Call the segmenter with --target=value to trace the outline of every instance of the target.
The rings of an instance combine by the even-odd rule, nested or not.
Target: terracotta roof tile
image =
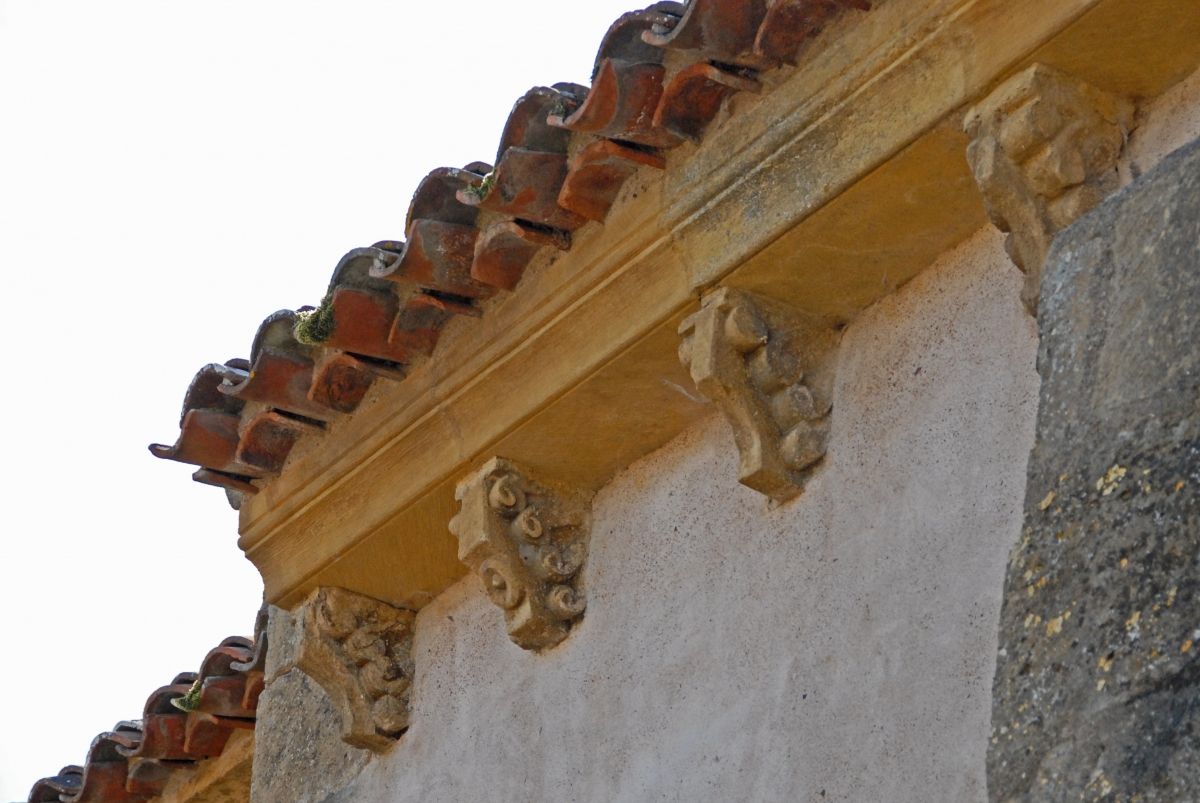
[[[872,4],[867,0],[776,0],[769,7],[756,37],[755,50],[764,60],[773,63],[795,64],[806,43],[817,35],[832,20],[847,9],[869,10]]]
[[[644,41],[643,35],[656,27],[673,25],[684,7],[679,3],[665,2],[621,16],[609,29],[599,49],[592,78],[592,86],[584,102],[571,114],[556,114],[549,116],[548,123],[572,131],[654,148],[672,148],[681,143],[677,137],[653,125],[652,121],[663,91],[663,83],[666,72],[663,49]]]
[[[42,803],[47,802],[58,803],[63,796],[71,798],[77,795],[82,786],[83,778],[83,768],[77,765],[69,765],[60,770],[57,775],[41,779],[36,783],[31,792],[29,798],[30,803]]]
[[[324,421],[334,416],[336,412],[328,407],[309,398],[314,364],[313,348],[298,342],[293,335],[297,314],[289,310],[281,310],[268,317],[260,326],[252,344],[249,372],[244,375],[230,374],[218,389],[221,393],[243,402],[257,402],[284,412]]]
[[[145,801],[161,793],[173,773],[220,754],[233,730],[254,728],[259,695],[262,691],[266,649],[266,606],[256,620],[256,640],[232,636],[206,654],[198,673],[182,673],[147,697],[140,720],[122,722],[94,739],[82,766],[71,765],[34,784],[28,799],[31,803],[115,803]]]
[[[796,61],[806,44],[839,14],[871,8],[868,0],[692,0],[688,3],[660,2],[620,16],[605,33],[596,56],[590,88],[568,83],[533,88],[516,102],[501,135],[494,168],[484,163],[432,170],[416,189],[405,220],[404,241],[384,241],[348,252],[336,268],[320,308],[276,312],[260,325],[249,359],[204,367],[187,393],[179,438],[173,446],[151,445],[154,455],[200,466],[193,479],[227,489],[234,504],[280,472],[298,439],[318,436],[324,425],[354,412],[375,380],[402,381],[410,365],[432,354],[444,327],[455,316],[479,316],[478,302],[499,293],[516,291],[527,266],[542,249],[569,250],[572,232],[589,221],[603,222],[625,182],[641,168],[663,169],[666,151],[703,137],[731,95],[760,90],[759,73]]]

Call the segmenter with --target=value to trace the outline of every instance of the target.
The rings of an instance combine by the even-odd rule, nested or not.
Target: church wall
[[[311,801],[606,800],[986,801],[985,774],[1000,607],[1009,552],[1018,541],[1038,396],[1036,325],[1018,300],[1023,277],[1004,253],[1002,235],[988,226],[852,323],[841,338],[829,451],[800,497],[777,507],[736,481],[738,455],[725,420],[715,414],[614,478],[594,499],[584,618],[561,645],[539,654],[516,647],[474,573],[444,592],[416,616],[411,727],[395,746],[378,756],[341,744],[335,715],[321,689],[294,670],[274,679],[260,703],[253,799]],[[1121,169],[1132,179],[1200,132],[1200,77],[1194,76],[1143,110]],[[278,641],[287,638],[287,616],[277,611]]]
[[[597,495],[586,578],[589,611],[564,644],[541,654],[526,652],[508,640],[501,616],[471,574],[421,611],[417,619],[412,727],[391,751],[370,762],[343,795],[346,800],[695,800],[700,799],[927,800],[933,788],[956,800],[981,800],[992,665],[1005,557],[1019,532],[1021,491],[1036,409],[1035,333],[1016,296],[1021,276],[1003,255],[1000,237],[989,228],[848,327],[841,347],[830,450],[802,497],[778,507],[736,482],[736,456],[725,421],[715,415],[665,448],[630,467]],[[324,800],[319,761],[289,767],[285,750],[267,771],[255,766],[262,793],[285,777],[297,799]],[[334,764],[359,763],[363,754],[337,747]],[[269,711],[276,689],[270,687],[261,706]]]

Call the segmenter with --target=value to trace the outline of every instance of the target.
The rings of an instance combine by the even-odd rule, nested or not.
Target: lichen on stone
[[[464,193],[472,197],[478,203],[483,201],[487,198],[495,184],[495,170],[485,175],[482,181],[479,185],[469,185],[464,189]]]
[[[183,697],[170,699],[171,704],[178,709],[189,713],[196,710],[199,706],[201,690],[201,681],[198,677],[193,683],[189,690]]]
[[[1095,486],[1097,491],[1104,496],[1109,496],[1117,489],[1127,473],[1127,468],[1116,464],[1108,469],[1104,476],[1097,480]]]
[[[334,319],[332,305],[332,292],[328,292],[316,309],[301,312],[297,314],[293,330],[296,340],[303,344],[312,346],[319,345],[327,341],[332,335],[334,327]]]

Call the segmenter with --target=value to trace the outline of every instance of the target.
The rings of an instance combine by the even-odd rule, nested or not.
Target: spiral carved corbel
[[[730,288],[720,288],[705,297],[700,310],[681,322],[679,356],[699,391],[719,407],[731,425],[740,457],[739,482],[780,503],[798,495],[826,450],[832,405],[834,350],[838,338],[834,329],[795,310],[750,293]]]
[[[590,521],[587,501],[579,494],[569,490],[553,489],[530,478],[526,472],[509,460],[495,457],[457,487],[456,496],[462,506],[449,525],[459,541],[459,558],[480,576],[489,599],[504,611],[511,640],[525,649],[543,649],[562,642],[587,607],[579,578],[586,558]]]
[[[300,630],[294,657],[284,658],[275,675],[294,667],[305,673],[324,689],[339,712],[342,723],[342,738],[347,744],[380,752],[389,749],[409,726],[410,692],[416,668],[411,652],[415,613],[341,588],[320,587],[294,612]]]

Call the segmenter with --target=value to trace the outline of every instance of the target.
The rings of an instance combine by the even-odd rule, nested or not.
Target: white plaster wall
[[[1137,127],[1131,135],[1124,163],[1127,180],[1135,179],[1154,167],[1163,157],[1200,137],[1200,71],[1197,71],[1139,110]]]
[[[777,510],[735,481],[737,459],[726,423],[715,417],[619,475],[597,498],[588,582],[589,610],[581,626],[561,647],[537,657],[508,642],[501,613],[489,604],[474,576],[448,590],[418,616],[414,725],[389,754],[372,760],[325,734],[332,760],[300,756],[291,798],[318,801],[856,801],[983,801],[995,642],[1006,553],[1017,537],[1036,410],[1035,331],[1017,300],[1021,277],[1004,256],[1001,236],[988,227],[861,318],[844,334],[830,453],[803,497]],[[1122,168],[1130,180],[1200,134],[1199,72],[1141,110]],[[348,789],[328,763],[342,753],[367,765]]]
[[[372,762],[339,799],[369,801],[769,801],[982,801],[995,642],[1006,554],[1019,533],[1027,456],[1032,443],[1037,387],[1034,325],[1017,302],[1021,278],[1004,256],[1000,236],[986,229],[854,324],[844,335],[829,456],[801,499],[777,509],[736,482],[737,456],[726,424],[717,416],[621,473],[597,498],[587,582],[589,607],[582,624],[564,644],[544,655],[528,654],[508,641],[500,611],[489,604],[474,576],[447,591],[418,616],[414,725],[392,752]]]

